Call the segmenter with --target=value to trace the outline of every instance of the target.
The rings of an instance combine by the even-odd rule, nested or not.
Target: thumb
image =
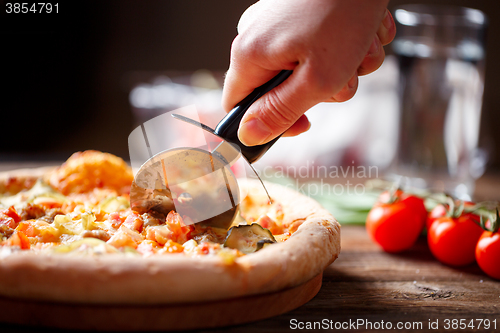
[[[243,144],[250,146],[263,144],[268,142],[280,135],[294,125],[309,108],[325,100],[327,96],[332,96],[332,91],[336,88],[332,87],[325,89],[324,85],[317,83],[322,80],[310,77],[312,72],[301,66],[298,66],[291,76],[278,86],[253,103],[242,119],[238,132],[238,137]],[[302,131],[307,130],[307,126]],[[304,123],[302,120],[299,124]]]

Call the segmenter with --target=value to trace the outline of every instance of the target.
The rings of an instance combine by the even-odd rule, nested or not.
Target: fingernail
[[[351,89],[353,89],[355,86],[357,79],[357,75],[353,75],[349,81],[348,82],[348,87]]]
[[[238,132],[238,136],[241,142],[247,146],[258,145],[264,143],[272,134],[271,129],[258,118],[252,118],[252,119],[241,124]]]
[[[391,29],[393,21],[392,18],[392,16],[389,10],[386,10],[386,12],[385,16],[383,20],[383,24],[386,29],[389,30]]]
[[[311,129],[311,124],[312,123],[308,122],[308,126],[306,130],[306,132],[309,131],[310,127]]]
[[[368,54],[374,54],[378,53],[379,49],[379,44],[378,37],[375,37],[370,46],[369,51],[368,49]]]

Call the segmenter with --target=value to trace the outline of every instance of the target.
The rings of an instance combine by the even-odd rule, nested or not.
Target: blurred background
[[[184,91],[187,97],[175,102],[151,100],[151,92],[156,88],[172,82],[193,84],[193,78],[206,88],[216,88],[229,64],[230,47],[239,17],[254,0],[151,0],[147,1],[109,0],[104,1],[76,1],[61,3],[58,14],[6,14],[3,8],[0,16],[0,36],[2,67],[0,78],[2,82],[0,107],[2,120],[1,127],[0,162],[26,160],[63,160],[76,150],[95,149],[113,153],[128,160],[127,136],[141,122],[165,109],[184,106],[194,94]],[[332,120],[315,119],[314,110],[309,113],[312,123],[311,132],[322,132],[322,147],[312,159],[318,163],[346,165],[357,164],[388,166],[396,150],[392,143],[398,138],[392,129],[398,124],[394,114],[397,103],[394,96],[397,82],[397,66],[389,56],[381,74],[373,74],[361,80],[359,94],[344,105],[328,105]],[[500,95],[495,91],[500,84],[500,64],[494,60],[500,55],[500,22],[496,19],[500,12],[496,0],[435,0],[418,2],[460,5],[482,10],[490,17],[487,41],[485,87],[479,145],[488,157],[487,171],[494,172],[500,171]],[[303,160],[315,138],[280,139],[282,146],[293,147],[295,152],[287,164]],[[214,125],[223,113],[217,108],[218,94],[214,93],[198,102],[205,105],[214,116],[206,121]],[[417,2],[393,0],[390,7]],[[389,45],[385,52],[391,56],[392,51]],[[328,135],[335,132],[340,139]],[[7,1],[0,1],[4,9]]]

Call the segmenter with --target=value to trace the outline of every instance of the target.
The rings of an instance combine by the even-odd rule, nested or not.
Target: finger
[[[344,87],[338,93],[324,101],[325,102],[344,102],[350,100],[355,94],[357,90],[359,81],[358,80],[358,76],[356,72]]]
[[[311,125],[306,115],[303,115],[299,117],[299,118],[290,128],[283,133],[283,137],[287,137],[296,136],[309,130],[309,129]]]
[[[259,13],[259,8],[263,4],[259,1],[249,6],[241,16],[237,25],[237,28],[238,34],[242,33],[244,30],[248,28],[256,17],[258,17]]]
[[[269,57],[260,45],[242,45],[247,44],[239,34],[234,40],[231,49],[231,58],[230,67],[226,75],[223,90],[222,101],[222,105],[225,111],[228,112],[256,88],[267,82],[279,73],[283,69],[293,69],[297,64],[283,62],[279,64],[268,64],[267,68],[262,65],[256,65],[256,63],[262,64],[267,62],[261,60]]]
[[[231,66],[226,74],[222,98],[222,106],[225,111],[228,112],[237,104],[247,96],[256,88],[267,82],[280,72],[278,71],[254,70],[240,71]]]
[[[323,71],[314,70],[311,66],[304,64],[297,67],[288,79],[255,102],[246,113],[241,122],[238,134],[240,141],[249,146],[261,144],[268,142],[287,130],[310,108],[326,99],[332,93],[341,89],[340,82],[335,82],[339,87],[334,86],[331,82],[322,77]]]
[[[361,76],[369,74],[373,72],[379,68],[382,64],[384,60],[385,56],[385,52],[379,39],[378,36],[375,36],[369,49],[367,55],[366,55],[358,68],[358,75]]]
[[[239,50],[241,48],[240,43],[240,36],[237,36],[233,42],[231,50],[231,58],[230,67],[225,78],[222,99],[222,106],[226,112],[229,112],[233,107],[247,96],[256,88],[268,81],[278,73],[279,71],[266,70],[260,67],[253,65],[248,59],[249,55]]]
[[[388,9],[386,9],[386,12],[384,18],[381,23],[377,31],[377,35],[382,45],[386,45],[390,43],[394,38],[396,33],[396,27],[392,15]]]

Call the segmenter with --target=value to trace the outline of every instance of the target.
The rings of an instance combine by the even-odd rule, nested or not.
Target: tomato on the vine
[[[426,221],[426,229],[429,230],[431,226],[431,224],[439,218],[446,216],[448,210],[445,204],[438,204],[430,212]],[[471,208],[475,205],[474,204],[473,202],[465,201],[464,202],[464,208]]]
[[[475,254],[476,260],[481,269],[488,275],[496,279],[500,279],[500,232],[484,231],[480,237],[475,250]]]
[[[399,252],[408,249],[413,246],[424,227],[427,215],[423,200],[415,196],[406,194],[399,190],[394,193],[390,194],[386,192],[381,195],[378,202],[374,205],[367,216],[366,225],[367,230],[372,239],[377,243],[387,252]]]
[[[427,231],[429,230],[433,222],[434,222],[438,219],[445,216],[447,212],[446,206],[442,204],[438,204],[430,212],[426,221],[426,227]]]
[[[477,242],[483,231],[479,224],[479,219],[476,215],[469,213],[462,213],[459,217],[446,216],[439,218],[432,223],[428,231],[428,244],[432,254],[441,262],[453,266],[463,266],[473,263],[475,259],[475,249]]]
[[[481,216],[480,223],[482,228],[485,230],[477,243],[475,250],[475,254],[476,260],[481,269],[489,276],[500,280],[500,222],[499,207],[497,202],[496,210],[496,214],[494,215],[487,214],[488,218],[486,220],[484,212]]]

